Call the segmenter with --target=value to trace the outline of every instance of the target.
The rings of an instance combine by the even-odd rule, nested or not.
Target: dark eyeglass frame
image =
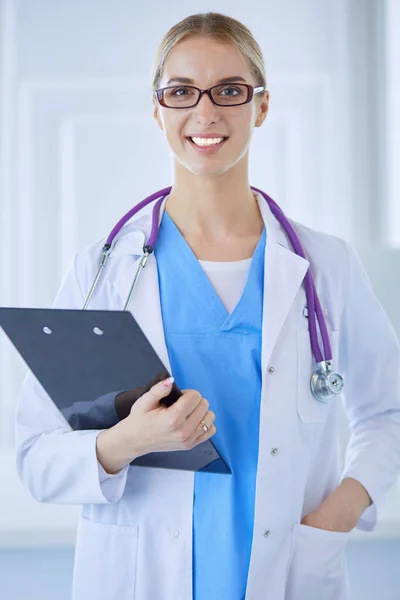
[[[255,94],[259,93],[267,89],[263,86],[254,87],[249,84],[234,82],[227,82],[225,83],[215,85],[207,89],[201,89],[195,86],[185,84],[170,86],[158,89],[155,92],[155,96],[161,106],[173,109],[186,109],[195,107],[200,101],[204,93],[207,94],[214,105],[221,106],[225,108],[235,106],[239,106],[250,102]],[[243,102],[235,104],[221,104],[215,101],[211,94],[211,90],[224,86],[230,86],[228,85],[237,86],[239,85],[247,88],[247,99]],[[165,90],[177,88],[181,87],[193,89],[198,91],[199,93],[197,101],[193,104],[185,106],[171,106],[166,104],[164,100],[164,94]]]

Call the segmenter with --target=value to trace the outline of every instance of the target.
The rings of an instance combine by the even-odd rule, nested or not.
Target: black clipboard
[[[140,389],[138,397],[155,384],[170,375],[131,313],[126,311],[22,308],[0,307],[0,325],[27,365],[64,417],[72,429],[105,429],[119,421],[115,412],[115,422],[110,421],[115,396],[122,390]],[[189,450],[182,451],[150,453],[135,459],[131,464],[137,466],[231,474],[231,470],[210,439]],[[178,399],[182,393],[174,382],[171,394],[163,401],[169,406]],[[84,421],[84,427],[79,424]]]

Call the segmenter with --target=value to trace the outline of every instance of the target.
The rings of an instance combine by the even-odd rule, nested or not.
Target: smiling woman
[[[269,101],[261,49],[246,26],[227,16],[209,13],[191,16],[171,28],[161,42],[155,61],[152,101],[155,121],[164,133],[173,163],[173,185],[146,200],[158,200],[152,210],[142,201],[113,230],[112,235],[78,254],[57,296],[55,308],[80,308],[111,249],[107,280],[98,286],[95,309],[119,310],[134,272],[144,271],[132,301],[132,313],[172,377],[146,391],[109,392],[100,405],[118,422],[101,430],[70,431],[36,382],[29,377],[21,394],[17,414],[18,471],[25,484],[39,501],[83,504],[76,544],[73,600],[259,600],[349,600],[345,553],[349,533],[355,526],[368,532],[376,526],[379,505],[400,469],[400,350],[390,325],[374,295],[357,256],[346,242],[287,220],[278,206],[261,191],[249,185],[249,151],[254,128],[264,125]],[[231,474],[218,472],[218,459],[199,471],[142,467],[131,462],[146,454],[190,450],[212,437]],[[331,368],[339,365],[345,376],[345,402],[351,434],[345,469],[341,476],[338,451],[339,399],[343,381]],[[182,393],[174,403],[163,402],[171,393],[173,377]]]
[[[203,175],[203,184],[215,188],[215,177],[219,176],[219,195],[223,190],[224,200],[219,196],[220,210],[228,205],[239,214],[248,213],[248,203],[254,205],[254,201],[248,190],[246,175],[248,167],[248,151],[254,127],[260,127],[267,115],[269,94],[266,88],[266,79],[262,51],[248,29],[238,21],[222,15],[210,13],[187,18],[172,28],[163,39],[156,56],[153,76],[154,102],[154,116],[163,131],[174,157],[174,188],[168,203],[169,211],[178,204],[182,187],[194,176],[192,184],[196,185],[196,175]],[[213,177],[213,182],[206,183],[205,175]],[[237,198],[237,206],[232,206],[233,198]],[[230,176],[222,177],[228,170]]]

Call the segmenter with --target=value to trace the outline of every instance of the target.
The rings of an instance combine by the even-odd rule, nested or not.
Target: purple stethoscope
[[[344,379],[340,374],[332,371],[332,352],[326,323],[310,270],[308,269],[304,279],[304,285],[307,299],[309,330],[311,348],[318,368],[311,376],[310,385],[312,393],[317,400],[328,403],[343,391],[344,385]],[[170,193],[172,188],[168,187],[158,191],[145,199],[131,209],[119,220],[110,233],[102,249],[102,255],[99,268],[83,307],[86,311],[100,278],[101,273],[111,252],[112,242],[126,222],[142,209],[152,202],[157,200],[152,213],[152,225],[150,235],[143,247],[143,253],[133,280],[126,303],[123,310],[128,310],[133,294],[141,273],[147,262],[149,255],[153,253],[159,229],[159,218],[160,208],[165,197]],[[271,211],[282,227],[289,239],[296,254],[306,259],[305,253],[296,233],[291,224],[278,205],[264,192],[254,187],[250,187],[254,191],[260,193],[266,201]],[[318,339],[317,328],[317,321],[320,330],[324,353],[324,357],[321,351]]]

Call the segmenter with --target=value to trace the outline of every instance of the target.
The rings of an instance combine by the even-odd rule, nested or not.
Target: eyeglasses
[[[213,86],[208,89],[203,90],[191,85],[170,86],[156,90],[155,95],[161,106],[168,108],[182,109],[196,106],[199,102],[203,94],[207,94],[212,102],[218,106],[236,106],[245,104],[251,101],[254,94],[264,91],[266,87],[260,86],[255,88],[248,84],[226,83]]]

